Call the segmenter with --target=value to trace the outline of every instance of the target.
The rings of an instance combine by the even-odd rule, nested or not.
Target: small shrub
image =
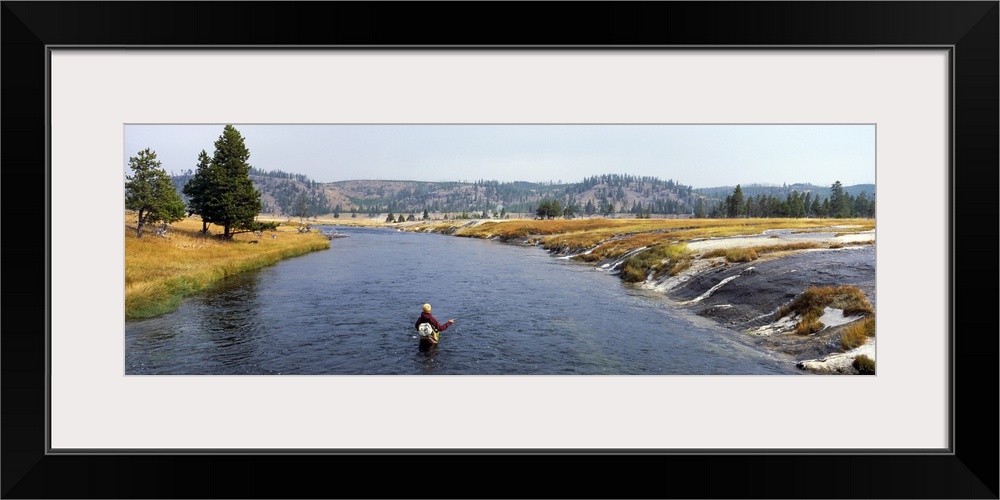
[[[758,254],[754,248],[739,248],[730,250],[726,254],[726,260],[730,262],[750,262],[758,258]]]
[[[724,257],[727,262],[749,262],[757,259],[760,255],[775,252],[788,251],[818,248],[819,244],[812,242],[801,242],[795,243],[740,248],[720,249],[712,250],[705,253],[703,257],[707,258],[718,257]]]
[[[808,289],[786,306],[782,306],[780,310],[782,316],[792,313],[796,313],[804,317],[813,313],[816,317],[821,316],[824,309],[832,300],[830,297],[831,293],[829,288],[820,288],[814,287]]]
[[[632,283],[644,281],[646,276],[642,265],[642,261],[638,258],[633,256],[625,260],[620,271],[620,278],[624,281]]]
[[[819,321],[818,316],[810,315],[801,319],[796,326],[796,333],[802,335],[809,335],[817,332],[823,329],[824,325],[823,323]]]
[[[731,249],[719,249],[706,252],[703,257],[707,258],[720,257],[724,257],[726,261],[731,263],[736,262],[748,262],[758,259],[758,254],[755,248],[733,248]]]
[[[848,325],[845,329],[840,341],[841,351],[847,351],[858,347],[864,344],[868,338],[875,336],[875,322],[874,317],[869,316]]]
[[[627,282],[643,282],[650,273],[659,274],[666,272],[672,276],[691,265],[692,253],[685,244],[666,244],[652,247],[633,256],[628,258],[623,262],[620,277]]]
[[[875,375],[875,361],[866,355],[859,355],[853,359],[852,366],[862,375]]]
[[[874,316],[869,316],[859,320],[858,325],[859,328],[863,329],[864,333],[867,337],[875,337],[875,320]]]
[[[671,267],[667,273],[671,276],[675,276],[680,273],[687,269],[691,266],[691,259],[686,259],[678,262]]]
[[[855,315],[870,316],[876,311],[860,289],[850,286],[839,286],[834,291],[834,300],[832,301],[833,307],[842,309],[845,316],[857,316]]]

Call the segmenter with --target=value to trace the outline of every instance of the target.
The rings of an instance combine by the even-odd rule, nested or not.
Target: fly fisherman
[[[419,348],[425,349],[438,343],[440,332],[444,331],[453,324],[455,323],[456,319],[451,319],[441,325],[431,313],[431,304],[424,304],[422,308],[422,313],[415,323],[415,327],[419,333]],[[430,326],[422,327],[425,323]]]

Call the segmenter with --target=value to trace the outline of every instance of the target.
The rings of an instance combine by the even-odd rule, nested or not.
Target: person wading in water
[[[422,313],[415,323],[415,327],[419,333],[419,348],[425,349],[438,343],[439,339],[439,334],[455,323],[456,319],[451,319],[441,325],[431,314],[431,304],[423,304]],[[430,326],[422,326],[426,324]]]

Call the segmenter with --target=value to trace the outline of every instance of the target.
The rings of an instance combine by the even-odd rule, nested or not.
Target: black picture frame
[[[997,210],[998,132],[998,2],[551,2],[4,2],[2,7],[3,133],[2,163],[7,177],[4,206],[9,222],[36,228],[43,213],[47,234],[59,225],[59,214],[51,214],[47,190],[47,46],[162,46],[267,47],[379,46],[540,47],[780,46],[807,48],[823,46],[949,46],[952,60],[951,271],[953,324],[951,333],[952,451],[944,454],[788,453],[762,454],[695,453],[691,454],[454,453],[407,455],[374,452],[349,455],[307,454],[47,454],[48,241],[31,228],[29,236],[16,235],[2,249],[14,272],[13,293],[5,294],[6,330],[2,338],[2,493],[4,498],[456,498],[998,498],[997,435],[997,327],[974,303],[996,304],[993,241],[984,243],[969,221],[990,221]],[[22,278],[21,268],[38,273]]]

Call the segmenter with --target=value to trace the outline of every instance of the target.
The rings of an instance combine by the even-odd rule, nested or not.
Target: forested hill
[[[453,216],[510,213],[534,212],[542,201],[555,199],[578,215],[629,213],[638,214],[691,214],[697,195],[693,193],[692,188],[672,180],[664,180],[653,177],[612,174],[590,177],[578,183],[501,182],[494,180],[480,180],[472,182],[433,182],[398,180],[358,180],[318,183],[301,174],[253,169],[250,174],[255,186],[262,194],[263,212],[268,214],[298,216],[303,213],[307,216],[347,213],[372,216],[385,213],[421,215],[425,211]],[[172,177],[178,193],[194,173],[189,171]]]
[[[251,169],[250,175],[256,188],[262,193],[263,213],[281,216],[321,216],[326,215],[373,216],[388,213],[421,217],[424,212],[452,217],[502,216],[511,213],[535,213],[543,201],[556,200],[573,215],[602,215],[629,214],[637,216],[711,216],[725,210],[726,199],[735,187],[723,187],[696,189],[671,179],[620,174],[608,174],[589,177],[575,183],[502,182],[494,180],[480,180],[472,182],[432,182],[401,180],[355,180],[319,183],[303,175],[274,170]],[[795,191],[801,196],[809,192],[812,199],[830,197],[831,188],[806,184],[793,184],[778,186],[756,185],[741,186],[746,198],[768,196],[784,201]],[[845,192],[855,197],[864,192],[867,198],[874,201],[874,185],[843,186]],[[171,177],[178,192],[193,175],[192,171]]]

